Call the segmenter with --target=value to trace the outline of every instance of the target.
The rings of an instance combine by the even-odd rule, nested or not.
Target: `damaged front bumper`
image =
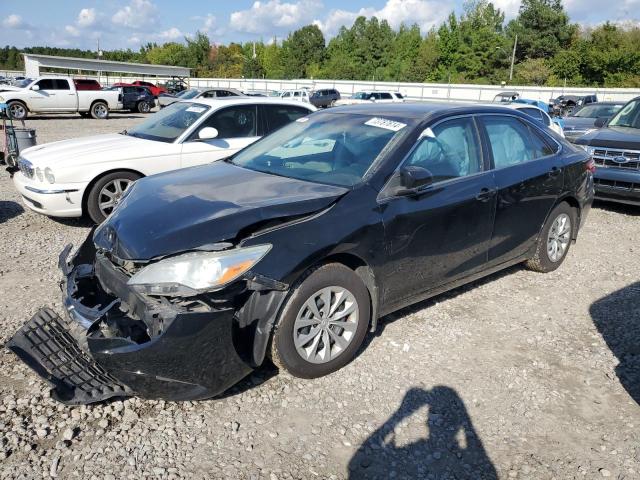
[[[127,286],[128,276],[95,251],[91,234],[71,260],[67,262],[70,246],[59,257],[65,279],[62,283],[65,318],[44,307],[11,338],[6,345],[38,374],[53,386],[52,397],[66,404],[87,404],[115,397],[136,396],[174,400],[196,400],[218,395],[240,380],[262,362],[271,327],[285,294],[283,289],[247,288],[256,281],[245,281],[230,292],[202,300],[191,299],[187,302],[174,302],[142,295]]]

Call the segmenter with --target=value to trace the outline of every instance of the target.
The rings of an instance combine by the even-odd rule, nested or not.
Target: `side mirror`
[[[433,174],[428,169],[417,166],[404,166],[399,173],[399,187],[396,194],[403,195],[410,195],[416,193],[420,190],[432,184],[433,182]]]
[[[604,127],[607,123],[608,122],[608,118],[606,117],[600,117],[595,120],[594,125],[596,128],[600,128]]]
[[[201,129],[198,133],[198,139],[201,140],[210,140],[218,137],[218,133],[219,133],[217,129],[212,127],[206,127]]]
[[[39,85],[35,85],[31,87],[31,90],[35,91],[39,91],[40,89]]]

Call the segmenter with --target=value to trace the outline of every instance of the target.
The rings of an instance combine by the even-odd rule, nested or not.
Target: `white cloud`
[[[130,4],[120,9],[113,15],[111,20],[115,24],[124,27],[135,28],[152,27],[157,21],[157,7],[149,0],[131,0]]]
[[[78,15],[77,22],[77,26],[85,28],[91,26],[95,23],[96,19],[96,13],[95,9],[91,8],[82,8]]]
[[[492,0],[495,7],[500,9],[504,13],[507,20],[510,19],[515,18],[518,14],[521,4],[521,0]]]
[[[65,31],[70,35],[74,37],[76,37],[80,36],[80,30],[77,28],[71,25],[67,25],[66,27],[65,25]]]
[[[324,4],[319,0],[305,0],[289,3],[284,3],[279,0],[270,0],[265,2],[255,1],[250,9],[233,12],[230,17],[229,25],[232,29],[240,32],[258,34],[272,34],[278,32],[284,32],[295,29],[312,22],[314,18],[322,9]]]
[[[451,10],[450,4],[444,0],[388,0],[384,6],[378,10],[371,8],[362,8],[358,11],[336,10],[331,11],[324,20],[317,20],[313,22],[329,37],[336,35],[342,25],[349,27],[358,16],[370,17],[374,16],[381,20],[386,20],[392,28],[398,29],[402,23],[409,25],[418,24],[423,32],[442,23]]]
[[[172,41],[182,37],[184,37],[184,35],[178,28],[174,27],[171,28],[160,33],[159,36],[160,39]]]
[[[2,22],[2,26],[6,28],[16,29],[20,29],[26,26],[26,25],[21,16],[16,14],[11,14],[5,18]]]

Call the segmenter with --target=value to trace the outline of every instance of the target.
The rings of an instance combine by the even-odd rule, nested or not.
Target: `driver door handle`
[[[481,189],[479,193],[476,195],[476,199],[479,201],[485,202],[489,200],[496,194],[497,190],[498,189],[486,188],[486,187]]]

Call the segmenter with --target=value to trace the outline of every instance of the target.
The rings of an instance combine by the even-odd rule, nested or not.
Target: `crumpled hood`
[[[234,240],[242,230],[266,221],[313,213],[327,207],[338,198],[348,192],[346,188],[319,184],[267,174],[235,166],[225,162],[217,162],[212,164],[151,176],[137,181],[113,214],[95,231],[94,240],[97,247],[111,252],[117,257],[124,260],[146,260],[195,249],[218,242]]]
[[[109,162],[152,156],[161,156],[167,153],[168,144],[161,142],[146,140],[120,134],[105,134],[100,135],[84,137],[39,145],[23,150],[20,154],[35,166],[43,168],[50,167],[55,168],[74,167],[103,162]]]
[[[640,129],[625,127],[610,127],[597,130],[580,137],[576,143],[578,144],[604,148],[611,148],[629,150],[640,150]]]

